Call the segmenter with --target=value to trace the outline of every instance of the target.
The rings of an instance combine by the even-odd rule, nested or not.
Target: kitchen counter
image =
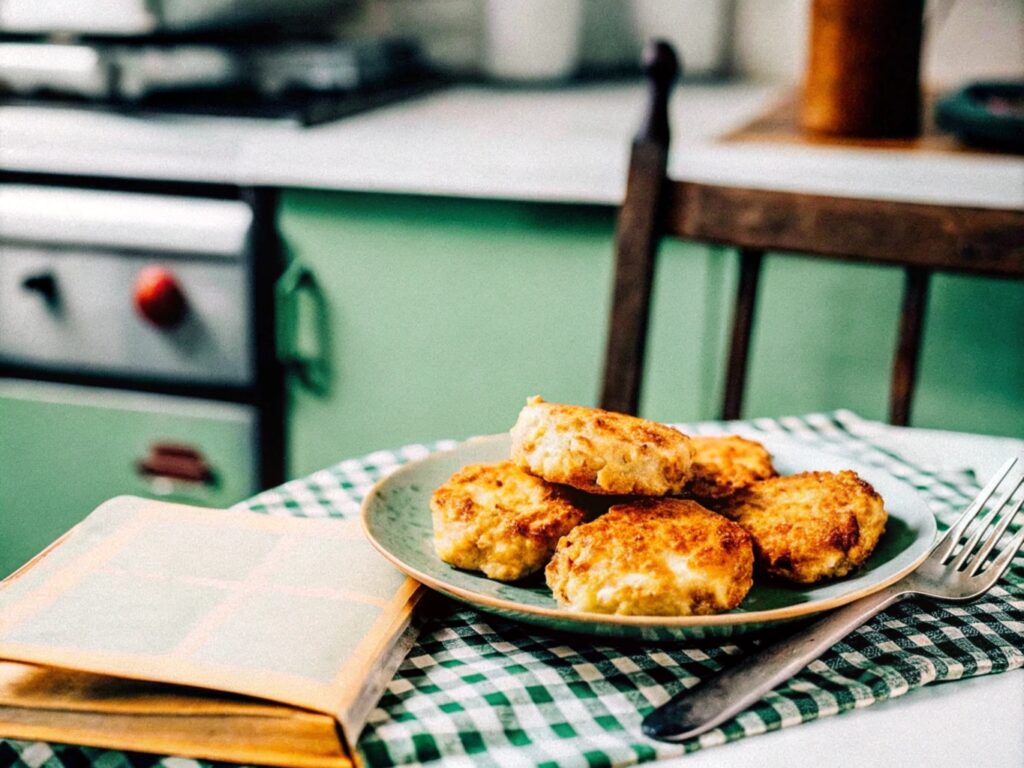
[[[0,167],[7,170],[342,190],[560,202],[618,204],[624,191],[629,139],[644,112],[644,88],[639,84],[591,85],[559,90],[508,90],[463,86],[309,129],[287,122],[201,118],[140,118],[61,108],[14,106],[0,107]],[[831,195],[1010,209],[1024,208],[1024,158],[936,152],[905,153],[859,148],[769,146],[757,142],[723,143],[716,138],[748,121],[782,98],[785,88],[737,82],[713,85],[685,85],[678,88],[672,103],[673,147],[668,170],[674,178],[731,186],[767,188]]]

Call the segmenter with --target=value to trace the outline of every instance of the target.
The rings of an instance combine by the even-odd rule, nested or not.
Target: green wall
[[[598,391],[610,282],[614,211],[609,208],[385,195],[288,191],[282,196],[281,231],[292,258],[302,258],[316,274],[327,301],[333,385],[325,397],[291,386],[291,474],[301,474],[353,454],[403,443],[507,430],[526,396],[537,392],[552,400],[594,403]],[[884,418],[902,280],[899,271],[772,255],[766,262],[752,355],[746,415],[773,415],[848,407],[870,418]],[[940,275],[933,283],[914,424],[1021,437],[1024,427],[1024,283]],[[720,397],[727,320],[736,277],[735,256],[726,249],[668,241],[659,260],[642,413],[665,421],[715,417]]]

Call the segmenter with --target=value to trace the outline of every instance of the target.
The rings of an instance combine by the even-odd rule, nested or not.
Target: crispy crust
[[[430,503],[433,524],[435,551],[443,561],[460,568],[481,571],[490,578],[506,581],[516,580],[539,570],[548,562],[560,537],[584,520],[586,512],[573,503],[565,491],[523,471],[509,460],[494,464],[466,465],[433,492]]]
[[[761,481],[727,499],[721,508],[722,512],[739,523],[752,535],[759,568],[772,577],[805,584],[847,575],[869,557],[884,532],[887,516],[882,499],[872,487],[851,470],[839,472],[808,472]]]
[[[569,485],[587,492],[597,494],[658,496],[680,492],[688,482],[691,459],[689,438],[669,426],[635,417],[594,408],[548,403],[537,396],[528,400],[512,430],[512,458],[521,467],[551,482]]]
[[[691,436],[690,441],[694,452],[691,468],[692,479],[685,490],[685,494],[693,497],[702,503],[713,508],[721,500],[754,483],[776,475],[771,455],[760,443],[734,435],[719,436]]]
[[[625,615],[704,615],[733,609],[743,600],[752,585],[753,553],[750,536],[739,526],[692,501],[666,498],[641,500],[613,506],[607,514],[578,527],[563,537],[544,575],[560,606],[573,610]]]

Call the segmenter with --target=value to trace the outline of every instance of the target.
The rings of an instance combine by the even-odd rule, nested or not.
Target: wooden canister
[[[803,91],[801,122],[803,128],[812,133],[851,137],[913,137],[920,132],[921,113],[920,58],[924,0],[812,0],[808,64]]]

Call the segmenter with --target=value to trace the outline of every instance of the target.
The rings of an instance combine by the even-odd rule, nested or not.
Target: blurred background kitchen
[[[926,90],[924,157],[907,166],[898,150],[826,149],[743,141],[742,129],[793,95],[807,72],[810,0],[76,0],[0,0],[0,575],[4,575],[107,497],[126,492],[223,507],[285,480],[376,448],[505,430],[527,395],[580,403],[597,402],[609,306],[616,207],[622,200],[631,135],[642,117],[641,43],[655,36],[672,41],[686,64],[673,100],[671,175],[727,184],[753,175],[791,191],[878,190],[897,199],[941,203],[949,196],[984,207],[1019,208],[1024,195],[1019,96],[999,101],[1019,132],[978,150],[964,149],[954,126],[934,127],[934,100],[975,82],[1024,80],[1024,3],[1019,0],[937,0],[925,4],[920,76]],[[743,416],[845,409],[883,420],[904,279],[899,269],[818,261],[782,254],[765,261]],[[938,273],[928,292],[913,425],[1024,436],[1024,294],[1018,281]],[[675,241],[661,249],[641,414],[673,422],[717,417],[737,265],[729,248]]]

